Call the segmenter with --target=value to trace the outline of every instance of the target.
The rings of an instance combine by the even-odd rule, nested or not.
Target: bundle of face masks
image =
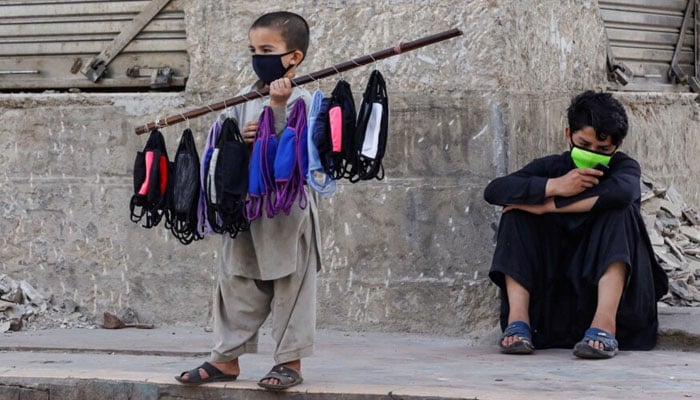
[[[359,115],[356,115],[355,106],[350,85],[342,79],[338,82],[330,97],[322,100],[318,106],[311,106],[317,112],[313,126],[312,139],[318,153],[321,165],[326,176],[334,180],[346,179],[353,183],[363,180],[383,179],[384,173],[382,162],[386,149],[389,119],[388,106],[388,98],[385,81],[381,73],[375,69],[371,75],[364,93]],[[327,180],[325,176],[322,186],[322,193],[327,192]],[[314,163],[314,172],[319,170]]]
[[[268,217],[272,218],[280,212],[289,214],[293,205],[298,199],[300,208],[305,208],[307,204],[306,195],[303,187],[308,167],[308,158],[306,108],[304,101],[300,98],[295,102],[288,119],[287,124],[278,141],[274,128],[273,111],[266,106],[259,120],[249,168],[248,204],[246,210],[246,216],[251,222],[262,216],[264,209]]]
[[[227,233],[232,237],[250,228],[250,223],[263,215],[272,218],[280,213],[289,214],[296,203],[303,210],[308,204],[304,187],[307,183],[313,190],[327,197],[336,192],[336,180],[345,179],[353,183],[365,180],[384,178],[382,161],[386,148],[388,132],[388,98],[384,78],[377,69],[371,73],[357,116],[350,84],[340,79],[330,97],[325,98],[320,90],[314,92],[308,114],[302,97],[295,101],[283,133],[278,138],[274,126],[274,116],[270,107],[265,107],[259,119],[255,140],[250,154],[234,119],[216,119],[209,132],[200,161],[194,143],[192,132],[188,129],[183,133],[174,164],[169,163],[162,134],[157,130],[153,131],[143,151],[138,153],[134,171],[135,192],[130,204],[132,219],[136,223],[146,218],[145,227],[154,227],[165,215],[167,228],[185,245],[210,233]],[[278,61],[276,57],[254,56],[254,65],[265,71],[273,70],[263,64]],[[260,78],[271,79],[272,75]]]
[[[248,200],[246,208],[246,216],[249,221],[253,221],[261,216],[264,206],[268,217],[272,218],[276,213],[274,206],[274,160],[277,153],[277,138],[274,129],[274,116],[271,108],[266,107],[260,117],[259,122],[248,171],[249,175]]]
[[[130,202],[131,220],[137,224],[144,219],[143,227],[150,228],[157,226],[167,211],[167,194],[170,162],[162,133],[158,129],[154,129],[150,134],[143,151],[137,152],[134,164],[134,193]]]

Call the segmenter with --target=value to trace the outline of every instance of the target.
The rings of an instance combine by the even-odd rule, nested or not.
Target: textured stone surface
[[[668,187],[672,185],[678,188],[687,204],[694,206],[700,204],[700,157],[700,106],[697,101],[697,94],[679,94],[675,95],[655,94],[621,94],[617,96],[627,108],[630,116],[630,132],[623,146],[624,150],[637,157],[645,172]]]
[[[0,271],[69,299],[96,315],[126,307],[136,309],[142,323],[204,325],[209,321],[212,289],[218,266],[219,238],[215,237],[184,247],[160,227],[148,231],[129,221],[128,204],[132,189],[131,171],[135,152],[143,147],[146,137],[132,135],[135,125],[229,97],[253,79],[245,30],[257,15],[273,9],[289,9],[307,16],[312,30],[312,47],[300,73],[305,73],[455,26],[466,35],[377,63],[389,82],[392,120],[384,181],[341,185],[338,195],[321,203],[324,267],[319,280],[318,325],[343,329],[426,332],[462,335],[496,326],[497,292],[487,281],[498,210],[482,201],[482,189],[489,180],[520,167],[534,157],[566,150],[564,113],[571,95],[583,89],[606,87],[601,21],[594,1],[555,0],[391,1],[310,1],[230,2],[177,0],[185,7],[192,71],[186,92],[155,94],[0,94],[0,180]],[[690,205],[700,201],[699,119],[696,95],[670,94],[617,94],[630,111],[632,131],[623,148],[661,181],[676,185]],[[370,67],[344,73],[359,100]],[[212,116],[195,119],[191,124],[201,149]],[[164,129],[172,156],[183,125]],[[336,80],[327,78],[319,86],[329,92]]]
[[[391,47],[399,41],[410,41],[426,35],[453,28],[461,29],[465,36],[440,44],[379,62],[380,68],[390,74],[394,89],[418,91],[440,97],[450,93],[460,93],[464,91],[503,88],[528,91],[557,91],[602,85],[604,77],[604,44],[602,40],[602,20],[598,17],[596,1],[527,0],[515,2],[504,0],[468,0],[459,2],[399,0],[368,2],[360,0],[324,0],[310,1],[285,1],[220,3],[212,1],[202,1],[188,9],[187,20],[190,38],[193,70],[188,90],[203,92],[232,90],[251,80],[253,75],[248,66],[247,27],[259,14],[276,9],[285,9],[300,13],[308,19],[312,41],[302,74],[375,51]],[[367,72],[361,70],[345,74],[348,78],[365,77]]]

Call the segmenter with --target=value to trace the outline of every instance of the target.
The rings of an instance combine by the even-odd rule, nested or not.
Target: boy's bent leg
[[[302,239],[297,252],[297,270],[293,274],[274,281],[274,297],[272,305],[272,336],[277,344],[274,357],[276,364],[292,369],[298,376],[295,384],[301,382],[301,358],[310,356],[313,352],[314,339],[316,320],[316,280],[317,260],[313,242],[310,246]],[[282,384],[279,378],[267,377],[261,380],[262,385],[278,385]]]
[[[594,316],[589,329],[585,333],[583,339],[574,346],[573,353],[576,357],[587,359],[605,359],[613,357],[618,353],[619,346],[615,337],[617,312],[625,283],[627,270],[626,264],[618,261],[613,263],[608,267],[599,281],[597,298],[598,302]]]
[[[236,359],[242,354],[257,352],[257,345],[258,331],[270,312],[270,304],[273,293],[271,284],[267,282],[235,276],[230,276],[226,280],[220,279],[214,301],[214,329],[213,329],[215,344],[210,356],[210,361],[217,363],[226,362]]]
[[[228,375],[239,375],[240,369],[237,358],[244,353],[253,353],[257,351],[257,344],[258,330],[269,313],[269,306],[272,293],[271,284],[246,278],[222,274],[217,285],[214,301],[214,338],[215,344],[210,356],[209,363],[222,373]],[[210,376],[209,371],[198,367],[199,378],[206,381]],[[188,373],[182,373],[181,382],[186,383],[192,381]]]
[[[529,324],[529,318],[528,311],[530,298],[530,294],[526,288],[511,277],[506,275],[505,279],[506,283],[506,288],[508,295],[509,310],[508,321],[510,323],[516,321],[523,321]]]
[[[590,326],[593,328],[598,328],[615,335],[616,331],[616,317],[626,278],[627,272],[627,268],[624,263],[619,261],[611,264],[598,282],[598,302],[594,316]],[[603,351],[603,343],[599,341],[589,341],[588,344]]]
[[[658,276],[657,272],[663,272],[658,265],[645,230],[644,223],[636,207],[632,205],[626,208],[610,210],[598,213],[596,219],[591,221],[588,236],[581,241],[582,245],[573,259],[580,261],[580,275],[570,277],[580,284],[578,288],[581,298],[587,297],[581,304],[573,333],[577,340],[581,339],[589,327],[598,325],[603,326],[613,315],[611,311],[605,312],[606,298],[612,298],[612,306],[608,306],[609,311],[616,308],[614,327],[609,322],[607,327],[613,332],[619,344],[619,348],[625,350],[648,350],[654,347],[658,329],[657,306],[656,300],[661,296],[658,288],[666,286],[667,278]],[[613,279],[612,296],[604,296],[609,284],[608,280],[616,270],[617,279]],[[624,266],[612,267],[620,261]],[[620,287],[624,288],[620,296]]]
[[[536,215],[517,210],[513,210],[502,215],[499,226],[497,241],[489,276],[494,283],[501,289],[501,309],[500,322],[504,337],[499,342],[502,352],[522,352],[507,350],[502,347],[520,342],[520,338],[529,337],[533,348],[538,338],[532,336],[531,326],[542,325],[553,319],[549,313],[550,308],[544,306],[551,298],[550,290],[547,284],[560,269],[560,253],[565,246],[566,238],[562,233],[554,217],[547,215]],[[511,326],[513,322],[521,321],[516,328]]]
[[[530,295],[526,288],[511,277],[506,274],[505,281],[509,307],[508,318],[508,324],[518,321],[522,321],[529,325],[530,321],[528,311],[529,307]],[[510,336],[506,336],[501,342],[501,347],[507,347],[523,340],[522,336],[512,335]]]
[[[275,360],[278,364],[282,364],[310,356],[313,352],[316,318],[316,269],[315,262],[311,262],[308,267],[280,280],[275,281],[275,296],[273,300],[272,323],[272,335],[278,344],[275,353]]]

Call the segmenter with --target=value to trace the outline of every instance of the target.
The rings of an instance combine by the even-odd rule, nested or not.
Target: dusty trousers
[[[314,240],[299,240],[296,255],[296,271],[286,276],[272,280],[252,279],[235,275],[230,260],[224,251],[214,299],[214,336],[215,342],[209,361],[218,362],[226,362],[234,359],[245,353],[257,353],[258,331],[269,315],[271,319],[272,337],[276,343],[274,358],[277,365],[310,356],[313,350],[316,315],[316,293],[317,253]]]

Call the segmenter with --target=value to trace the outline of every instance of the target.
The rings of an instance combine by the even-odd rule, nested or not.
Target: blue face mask
[[[252,56],[252,66],[255,73],[261,81],[268,85],[272,82],[283,77],[294,65],[290,63],[289,67],[285,68],[282,62],[282,57],[296,51],[292,50],[282,54],[256,54]]]

